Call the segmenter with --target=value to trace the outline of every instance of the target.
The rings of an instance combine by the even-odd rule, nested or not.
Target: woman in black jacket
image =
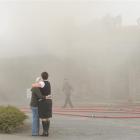
[[[48,136],[49,134],[49,130],[50,122],[49,118],[53,117],[52,116],[52,99],[50,98],[46,99],[43,99],[39,100],[38,105],[39,116],[41,119],[42,120],[43,132],[42,136]],[[47,72],[43,72],[42,71],[41,76],[45,84],[46,85],[42,88],[40,88],[40,90],[43,96],[47,96],[51,95],[51,86],[49,81],[48,80],[48,74]]]
[[[45,96],[49,98],[47,99],[39,99],[38,102],[38,111],[39,117],[42,121],[43,130],[43,134],[40,136],[48,136],[49,134],[50,120],[48,119],[52,117],[52,106],[51,91],[51,86],[49,81],[48,80],[48,73],[46,72],[42,72],[41,75],[42,78],[44,83],[44,87],[40,87],[40,85],[34,85],[34,87],[38,87],[40,90],[43,96]]]

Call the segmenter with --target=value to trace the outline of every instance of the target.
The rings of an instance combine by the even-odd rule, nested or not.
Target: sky
[[[1,53],[0,57],[16,55],[24,55],[33,53],[46,52],[48,51],[49,45],[48,41],[54,41],[53,40],[53,36],[50,38],[49,35],[54,33],[48,28],[54,28],[54,23],[50,23],[54,20],[55,21],[59,20],[59,17],[74,17],[75,21],[80,28],[83,26],[88,26],[89,22],[90,22],[95,18],[101,18],[107,14],[114,16],[121,15],[123,18],[123,25],[137,25],[137,20],[140,16],[140,0],[0,0],[0,39],[0,53]],[[51,26],[48,27],[48,22]],[[55,51],[55,48],[51,50]],[[57,31],[59,29],[59,25],[58,27]],[[48,36],[50,39],[48,40]]]
[[[81,98],[81,91],[83,91],[83,96],[87,85],[88,93],[95,95],[92,99],[96,100],[95,96],[98,98],[106,98],[110,100],[110,97],[118,98],[122,98],[121,93],[124,99],[129,96],[130,92],[134,96],[139,93],[139,85],[133,86],[137,83],[140,83],[139,72],[140,71],[139,60],[140,45],[139,38],[139,30],[132,30],[132,35],[130,30],[122,30],[119,32],[116,30],[112,32],[104,32],[104,28],[99,30],[96,35],[96,27],[94,24],[95,19],[100,21],[105,16],[109,14],[112,18],[121,15],[123,19],[122,27],[138,25],[136,21],[140,16],[140,0],[0,0],[0,58],[15,57],[17,59],[11,59],[13,63],[6,63],[6,59],[0,59],[0,62],[6,66],[1,65],[1,83],[5,85],[10,74],[10,80],[12,80],[16,77],[15,84],[10,86],[15,90],[17,85],[16,81],[21,80],[20,74],[23,69],[25,77],[29,80],[31,80],[31,73],[33,75],[42,69],[46,69],[50,68],[51,73],[56,85],[59,87],[59,83],[61,83],[64,77],[72,78],[72,83],[76,83],[75,87]],[[43,62],[41,64],[42,57],[39,56],[35,61],[28,57],[25,59],[20,59],[16,57],[29,55],[33,58],[37,58],[32,56],[34,54],[38,55],[45,54],[52,54],[52,57],[44,57],[44,62],[47,58],[51,58],[46,63],[45,67]],[[131,72],[135,71],[137,73],[136,77],[132,77]],[[18,97],[22,98],[17,90]],[[83,86],[80,85],[83,79]],[[23,84],[27,81],[23,79]],[[3,87],[6,91],[7,94],[7,88]],[[9,97],[9,93],[5,96]],[[86,83],[85,89],[83,88]],[[14,69],[11,69],[12,65]],[[24,63],[22,67],[22,62]],[[9,91],[11,91],[9,86]]]

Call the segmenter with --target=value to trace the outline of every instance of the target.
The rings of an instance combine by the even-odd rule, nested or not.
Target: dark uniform
[[[64,105],[63,106],[64,108],[69,104],[72,109],[73,107],[73,105],[71,99],[71,92],[73,89],[69,83],[68,82],[67,80],[64,84],[63,88],[63,92],[64,91],[66,96]]]
[[[38,109],[39,117],[43,119],[44,118],[51,118],[52,116],[52,99],[39,99],[38,102]],[[45,85],[42,89],[41,87],[40,90],[43,96],[47,96],[51,94],[51,86],[49,81],[44,81]]]

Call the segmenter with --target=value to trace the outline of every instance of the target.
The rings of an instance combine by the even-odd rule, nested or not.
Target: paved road
[[[26,122],[24,128],[21,129],[23,130],[19,130],[18,133],[6,135],[7,134],[0,134],[0,140],[45,140],[43,139],[52,140],[140,140],[140,119],[111,119],[103,118],[105,119],[97,118],[93,118],[79,117],[75,117],[63,116],[55,115],[51,121],[50,135],[48,138],[44,137],[32,137],[31,134],[31,115],[29,112],[29,118]]]
[[[91,107],[83,107],[65,108],[65,109],[61,107],[54,107],[53,110],[53,114],[61,115],[65,115],[66,117],[66,115],[76,117],[76,116],[83,117],[87,117],[92,118],[90,117],[99,118],[109,118],[116,119],[114,118],[118,119],[129,118],[127,119],[134,118],[139,118],[140,120],[140,107],[138,106],[127,106],[123,107],[117,106],[93,106]],[[31,112],[31,109],[28,107],[21,107],[20,110],[27,113]]]

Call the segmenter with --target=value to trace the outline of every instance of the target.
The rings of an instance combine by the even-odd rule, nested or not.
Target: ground
[[[140,119],[138,118],[128,118],[130,119],[124,118],[122,119],[96,118],[78,117],[74,116],[54,115],[51,121],[50,136],[46,139],[51,140],[100,140],[139,140],[140,138]],[[26,120],[25,125],[22,129],[18,130],[18,132],[13,134],[0,134],[0,140],[26,140],[42,140],[47,138],[45,137],[39,137],[41,136],[36,137],[32,137],[31,134],[31,113],[28,113],[29,118]]]

